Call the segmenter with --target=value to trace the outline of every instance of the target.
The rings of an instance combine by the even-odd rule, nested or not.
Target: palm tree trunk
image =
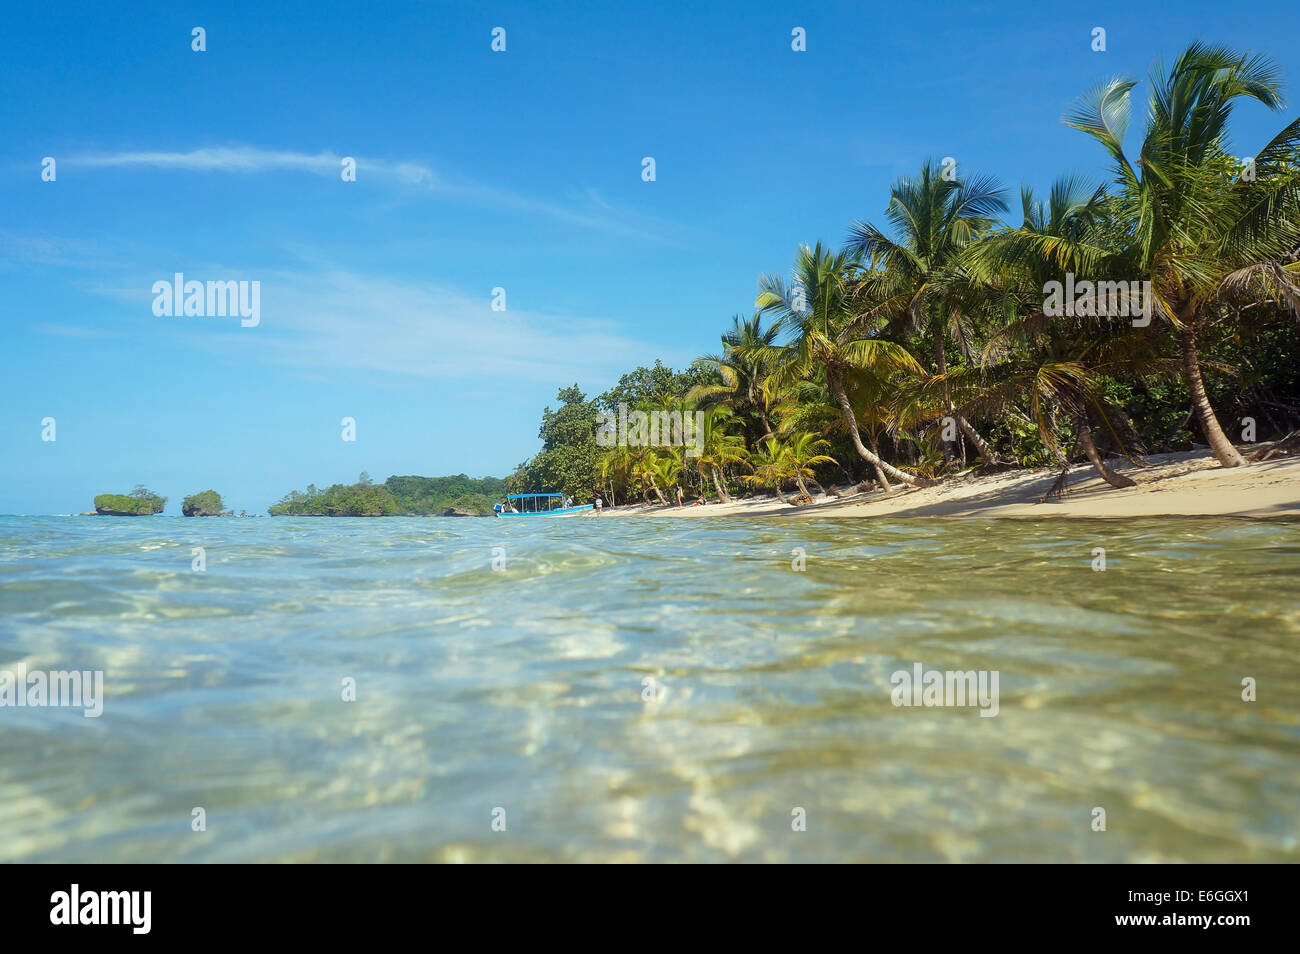
[[[802,475],[796,473],[795,480],[802,494],[810,501],[813,499],[813,496],[807,487],[804,479]]]
[[[892,488],[885,473],[876,465],[875,470],[877,481],[885,492],[890,492]],[[869,433],[870,447],[873,453],[879,454],[878,449],[878,445],[873,435]]]
[[[864,446],[851,406],[838,371],[830,370],[828,376],[833,392],[844,416],[851,440],[857,453],[865,460],[874,465],[879,473],[886,475],[910,486],[917,487],[932,486],[934,482],[923,478],[908,474],[894,467]]]
[[[963,415],[957,413],[956,418],[960,428],[976,449],[982,459],[989,464],[995,464],[1000,462],[995,451],[978,433]]]
[[[1083,415],[1075,415],[1075,422],[1079,442],[1086,456],[1099,475],[1110,485],[1117,488],[1124,488],[1136,486],[1136,482],[1129,478],[1113,471],[1106,465],[1092,439],[1090,428]]]
[[[988,443],[982,439],[976,430],[964,416],[955,412],[948,384],[943,384],[943,398],[946,415],[954,418],[960,429],[971,442],[987,465],[999,463],[996,454]],[[936,372],[941,376],[947,373],[945,342],[942,322],[936,319],[934,337]],[[944,442],[945,460],[949,459],[950,454],[948,442]],[[963,447],[963,464],[965,455]]]
[[[936,375],[941,377],[946,375],[947,370],[943,326],[941,321],[937,317],[934,321],[933,343],[934,347]],[[943,405],[947,415],[952,416],[952,404],[949,387],[946,380],[943,384]],[[950,446],[950,442],[943,438],[943,427],[940,432],[945,464],[951,460],[953,455]]]
[[[718,494],[721,502],[726,503],[732,501],[720,479],[716,466],[710,466],[710,473],[714,487]]]
[[[1224,434],[1216,417],[1205,390],[1195,346],[1195,332],[1191,324],[1190,316],[1184,316],[1180,334],[1183,356],[1185,378],[1204,434],[1211,449],[1221,465],[1228,468],[1244,465],[1246,461]]]

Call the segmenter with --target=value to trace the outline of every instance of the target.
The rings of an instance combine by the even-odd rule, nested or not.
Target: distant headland
[[[486,516],[492,513],[492,505],[506,494],[505,478],[485,477],[477,480],[463,474],[443,477],[391,476],[383,484],[375,484],[368,473],[362,471],[357,482],[351,485],[335,484],[322,490],[311,484],[303,491],[292,491],[267,510],[271,516]]]
[[[309,483],[305,491],[291,491],[266,511],[272,516],[488,516],[493,506],[506,492],[505,479],[492,477],[476,479],[463,474],[441,477],[391,476],[383,484],[375,484],[367,473],[362,472],[355,484],[335,484],[321,490]],[[168,499],[138,484],[130,494],[99,494],[94,499],[95,510],[80,515],[117,516],[150,516],[162,513]],[[182,513],[185,517],[257,516],[226,509],[221,494],[211,488],[183,498]]]

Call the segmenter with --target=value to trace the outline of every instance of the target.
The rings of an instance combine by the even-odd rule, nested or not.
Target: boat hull
[[[520,513],[498,512],[496,516],[507,517],[542,517],[566,515],[576,513],[593,510],[595,505],[584,505],[548,511]]]

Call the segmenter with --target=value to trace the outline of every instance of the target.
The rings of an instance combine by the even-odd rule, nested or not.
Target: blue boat
[[[594,505],[590,504],[565,507],[564,502],[564,495],[559,493],[536,493],[532,494],[507,494],[505,505],[500,504],[494,505],[494,514],[499,517],[510,516],[555,516],[593,510]],[[517,505],[509,503],[512,501],[518,501]],[[555,506],[556,500],[561,505]]]

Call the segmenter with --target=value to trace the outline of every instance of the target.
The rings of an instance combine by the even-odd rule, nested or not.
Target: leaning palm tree
[[[1056,440],[1056,414],[1061,411],[1072,421],[1077,444],[1102,479],[1116,488],[1134,487],[1135,481],[1110,469],[1101,455],[1093,438],[1091,421],[1096,421],[1110,433],[1112,442],[1123,448],[1124,442],[1114,421],[1123,412],[1105,397],[1104,370],[1114,370],[1098,360],[1091,350],[1102,346],[1092,345],[1084,338],[1066,342],[1038,342],[1036,348],[1015,352],[1012,357],[976,376],[967,368],[948,374],[948,383],[965,409],[993,414],[1017,410],[1022,400],[1028,403],[1028,416],[1037,429],[1045,447],[1065,471],[1069,464],[1069,457]]]
[[[855,416],[864,439],[870,448],[878,453],[878,446],[888,438],[892,438],[896,455],[900,449],[899,440],[904,420],[898,409],[898,397],[918,381],[918,374],[899,370],[874,367],[859,367],[847,373],[846,378]],[[883,474],[878,474],[879,481],[884,490],[891,490]],[[842,426],[828,430],[842,430]],[[903,468],[914,475],[914,470]]]
[[[924,164],[917,178],[902,178],[894,183],[885,216],[897,236],[895,240],[870,222],[858,221],[851,226],[847,249],[868,264],[873,278],[884,279],[891,292],[882,297],[896,315],[909,319],[915,330],[930,337],[933,348],[935,376],[947,374],[946,342],[949,332],[966,350],[968,310],[960,307],[962,275],[959,260],[961,250],[993,227],[995,215],[1007,208],[1002,191],[991,177],[959,179],[930,161]],[[946,401],[944,408],[987,462],[996,462],[996,455],[971,424]]]
[[[743,440],[738,434],[728,433],[727,427],[736,417],[728,407],[722,405],[703,409],[700,432],[697,436],[699,453],[693,460],[702,480],[707,477],[712,483],[720,501],[725,503],[731,500],[722,477],[729,465],[743,464],[748,457]]]
[[[1131,487],[1135,481],[1108,468],[1092,436],[1092,421],[1109,431],[1114,445],[1124,446],[1114,422],[1124,417],[1121,409],[1105,398],[1102,376],[1106,373],[1128,379],[1161,370],[1149,347],[1150,336],[1101,317],[1048,316],[1045,312],[1044,288],[1067,272],[1086,278],[1095,277],[1111,255],[1112,230],[1104,191],[1076,177],[1065,177],[1054,183],[1046,201],[1037,201],[1031,188],[1022,189],[1023,224],[990,234],[963,251],[963,263],[971,275],[985,282],[1006,320],[986,344],[982,375],[949,374],[949,385],[962,391],[964,409],[994,413],[1016,411],[1023,400],[1046,448],[1064,469],[1069,461],[1055,439],[1055,414],[1060,411],[1070,418],[1080,448],[1099,475],[1114,487]]]
[[[1196,346],[1198,337],[1218,315],[1225,296],[1244,291],[1286,300],[1300,311],[1300,265],[1287,257],[1300,243],[1300,172],[1297,160],[1300,118],[1289,123],[1244,166],[1228,152],[1227,125],[1237,99],[1253,99],[1275,111],[1282,108],[1281,79],[1276,66],[1267,58],[1197,43],[1188,46],[1167,73],[1159,63],[1153,68],[1146,128],[1138,161],[1132,164],[1124,152],[1123,141],[1130,114],[1130,92],[1137,82],[1121,78],[1107,80],[1079,101],[1063,121],[1097,139],[1110,153],[1116,185],[1116,212],[1125,226],[1129,247],[1115,265],[1130,277],[1150,281],[1154,313],[1172,326],[1179,339],[1185,381],[1204,435],[1218,461],[1226,468],[1241,465],[1245,460],[1224,434],[1206,393]]]
[[[670,447],[649,447],[641,459],[641,477],[650,492],[654,494],[665,507],[669,501],[666,492],[681,476],[681,461]],[[648,495],[645,503],[651,502]]]
[[[812,498],[804,479],[814,477],[814,466],[823,463],[835,463],[835,459],[821,452],[830,448],[829,443],[812,432],[800,432],[791,436],[785,447],[791,474],[804,497],[811,501]]]
[[[605,451],[599,462],[599,474],[608,489],[610,505],[616,505],[620,495],[627,499],[633,478],[635,461],[627,446],[615,446]]]
[[[741,476],[741,480],[758,486],[769,486],[773,488],[778,499],[783,503],[789,503],[783,492],[784,485],[793,478],[795,469],[790,456],[789,448],[775,437],[770,437],[761,442],[760,446],[752,455],[750,461],[754,473]]]
[[[678,451],[672,448],[655,448],[646,460],[646,472],[654,492],[665,505],[671,502],[669,497],[665,497],[665,493],[679,482],[683,471],[683,463]]]
[[[777,333],[790,335],[784,346],[756,349],[771,361],[767,387],[772,391],[823,375],[843,416],[854,450],[874,467],[880,481],[887,488],[887,477],[918,487],[930,482],[899,470],[864,444],[847,390],[845,375],[853,369],[872,368],[884,374],[894,370],[921,374],[921,368],[905,348],[896,343],[868,335],[853,306],[850,279],[857,265],[856,257],[846,252],[834,252],[817,243],[816,247],[800,246],[789,285],[776,275],[762,276],[755,305],[761,313],[775,313]]]
[[[652,491],[658,496],[661,502],[666,502],[654,481],[654,472],[653,449],[645,445],[631,444],[626,447],[629,487],[634,485],[639,488],[643,501],[649,506],[652,502],[650,496]]]

